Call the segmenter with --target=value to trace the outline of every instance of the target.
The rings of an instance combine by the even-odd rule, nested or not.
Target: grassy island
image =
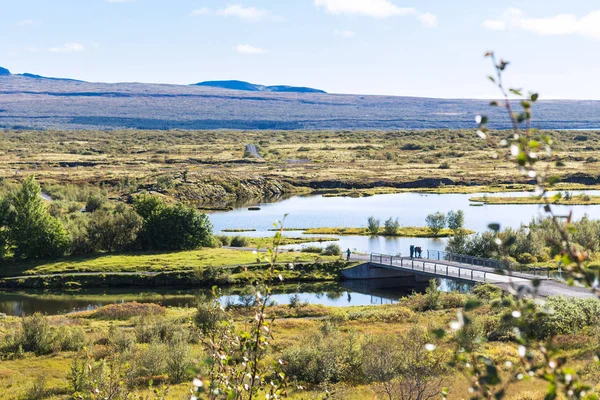
[[[437,234],[427,227],[401,227],[392,235],[386,234],[384,229],[381,228],[376,236],[403,237],[413,237],[436,238],[440,238],[452,236],[455,232],[452,230],[447,228],[440,230]],[[369,235],[373,236],[368,230],[367,228],[353,228],[343,227],[329,228],[313,228],[305,230],[304,234],[353,235],[369,236]],[[465,231],[470,234],[475,232],[468,230]]]
[[[592,196],[584,194],[579,195],[555,197],[540,198],[539,196],[517,197],[505,197],[495,196],[473,197],[469,199],[472,202],[493,205],[513,205],[536,204],[546,204],[548,201],[550,204],[561,205],[600,205],[600,196]]]

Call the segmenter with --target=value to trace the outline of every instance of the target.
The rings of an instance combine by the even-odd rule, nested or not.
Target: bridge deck
[[[512,272],[503,274],[494,268],[461,264],[453,261],[421,259],[412,259],[398,256],[378,255],[374,256],[370,255],[352,255],[351,260],[367,262],[385,268],[407,271],[439,278],[446,278],[481,283],[485,282],[493,284],[506,290],[511,286],[516,287],[532,287],[532,281],[539,278],[542,282],[538,290],[539,296],[563,295],[567,297],[577,297],[581,298],[594,296],[588,289],[570,286],[562,282],[555,281],[544,276],[535,276],[531,274],[517,273]]]

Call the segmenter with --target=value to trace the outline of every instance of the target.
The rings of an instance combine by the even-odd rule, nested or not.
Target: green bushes
[[[120,304],[113,304],[101,307],[92,312],[91,317],[100,319],[113,320],[126,320],[133,317],[148,316],[153,316],[164,315],[167,309],[154,303],[139,303],[134,301]]]
[[[322,254],[326,256],[340,256],[341,254],[341,247],[337,244],[329,244],[323,249]]]
[[[376,218],[372,216],[368,218],[367,232],[372,235],[376,235],[379,233],[380,225],[380,220]]]
[[[200,302],[197,306],[197,311],[194,317],[194,323],[202,332],[204,336],[216,331],[220,323],[228,320],[228,315],[219,305],[214,302]]]
[[[194,249],[204,246],[209,247],[212,243],[212,227],[207,216],[194,209],[178,204],[174,206],[167,205],[155,196],[142,195],[135,198],[134,203],[134,209],[143,219],[143,225],[139,235],[141,244],[144,249],[163,250],[187,250]]]
[[[576,333],[584,327],[596,325],[600,320],[600,301],[594,298],[584,299],[574,299],[557,296],[548,298],[545,307],[551,312],[540,315],[538,321],[531,321],[536,327],[535,331],[540,338],[545,338],[550,336]]]
[[[398,218],[393,218],[391,217],[385,221],[384,226],[384,234],[387,236],[395,236],[398,232],[400,225]]]
[[[55,327],[51,326],[48,318],[38,313],[31,316],[22,318],[20,327],[13,333],[6,336],[2,344],[0,353],[4,355],[18,356],[25,352],[31,352],[37,355],[43,355],[61,351],[79,351],[85,344],[85,336],[82,327],[69,327],[65,326]]]
[[[430,229],[433,234],[436,235],[446,226],[446,215],[440,212],[437,212],[432,214],[427,215],[426,220],[426,224]]]
[[[323,248],[319,246],[317,246],[311,245],[313,246],[308,246],[302,247],[301,252],[310,253],[320,254],[323,250]]]
[[[522,253],[517,256],[516,259],[520,264],[533,264],[538,262],[537,257],[534,256],[529,253]]]
[[[2,201],[0,220],[0,228],[2,239],[0,243],[4,248],[0,251],[0,255],[13,251],[15,257],[34,259],[56,257],[63,255],[70,246],[70,237],[59,220],[50,215],[41,196],[41,190],[39,185],[32,176],[25,180],[20,189],[6,200]]]
[[[249,246],[249,242],[247,238],[245,237],[240,236],[236,236],[232,238],[231,237],[230,245],[231,247],[235,247],[240,248],[247,247]]]

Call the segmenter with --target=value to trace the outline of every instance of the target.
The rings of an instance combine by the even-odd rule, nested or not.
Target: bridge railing
[[[427,250],[427,258],[431,260],[442,260],[475,266],[479,266],[493,268],[499,270],[516,272],[536,276],[541,276],[549,278],[554,276],[550,268],[540,267],[527,267],[517,263],[514,263],[493,259],[477,257],[454,253],[434,250]]]
[[[388,265],[394,267],[398,267],[437,276],[443,276],[451,278],[481,282],[486,282],[488,272],[477,269],[453,265],[440,264],[430,261],[426,261],[415,259],[410,259],[399,256],[394,256],[378,253],[370,253],[370,262],[382,265]]]

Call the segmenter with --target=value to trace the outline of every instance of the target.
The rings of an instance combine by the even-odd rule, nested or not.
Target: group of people
[[[421,247],[417,247],[413,245],[411,245],[410,248],[410,258],[422,258],[422,249]]]

